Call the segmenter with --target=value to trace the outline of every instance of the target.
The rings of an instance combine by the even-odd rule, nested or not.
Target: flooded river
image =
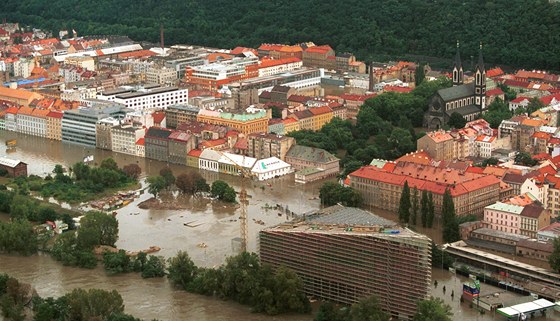
[[[33,284],[41,296],[60,296],[76,287],[87,288],[115,289],[120,292],[126,305],[126,312],[147,320],[154,318],[162,320],[276,320],[290,321],[313,320],[311,315],[294,315],[273,317],[250,313],[249,308],[234,303],[192,294],[173,289],[166,279],[143,279],[137,274],[108,276],[101,267],[91,270],[65,267],[44,254],[27,257],[0,255],[0,273],[7,273],[26,282]],[[197,265],[210,267],[222,264],[225,258],[235,253],[233,239],[240,237],[239,209],[234,206],[204,200],[188,199],[183,201],[189,205],[187,210],[141,210],[136,205],[152,196],[144,193],[132,203],[118,211],[119,233],[118,247],[133,251],[155,246],[162,247],[157,254],[167,258],[175,255],[180,250],[186,250]],[[195,169],[105,151],[7,132],[0,131],[0,156],[5,156],[27,162],[29,173],[43,176],[52,171],[57,163],[66,167],[82,160],[85,156],[94,155],[95,163],[107,157],[113,157],[120,166],[136,162],[143,170],[143,177],[158,174],[160,169],[169,166],[176,175]],[[249,196],[248,219],[249,251],[257,251],[256,236],[262,228],[291,219],[277,210],[266,210],[265,206],[279,204],[298,214],[319,208],[318,191],[323,182],[302,185],[294,183],[292,175],[266,182],[249,182],[247,188]],[[455,314],[454,320],[492,320],[491,314],[482,315],[465,305],[460,305],[458,298],[461,291],[460,281],[448,272],[435,269],[432,276],[450,289],[454,288],[457,295],[454,302],[435,289],[432,295],[444,297],[451,305]],[[223,179],[239,190],[241,181],[238,177],[200,172],[210,182],[216,179]],[[17,139],[17,148],[8,154],[3,145],[7,139]],[[435,230],[417,229],[440,242],[440,233]],[[371,210],[379,215],[393,220],[397,218],[395,213]]]

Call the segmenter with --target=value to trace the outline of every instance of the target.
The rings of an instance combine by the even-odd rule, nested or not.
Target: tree
[[[141,173],[141,169],[139,165],[137,164],[132,163],[132,164],[125,165],[123,168],[123,171],[126,176],[132,179],[137,180],[139,176]]]
[[[450,190],[446,189],[443,196],[442,208],[442,212],[441,214],[442,218],[443,230],[442,230],[444,242],[448,243],[450,242],[454,242],[460,239],[459,232],[459,226],[458,222],[456,218],[455,209],[453,201]]]
[[[449,126],[453,128],[460,129],[465,127],[466,121],[462,115],[456,112],[453,112],[450,116],[448,123]]]
[[[417,65],[415,72],[415,85],[418,86],[425,80],[425,64],[420,63],[420,64]]]
[[[516,155],[514,160],[517,165],[529,166],[530,167],[534,166],[539,163],[538,162],[537,160],[533,159],[529,153],[525,152],[518,152]]]
[[[435,216],[435,210],[433,198],[433,195],[430,191],[428,194],[427,210],[428,208],[427,215],[427,227],[432,228],[434,222]]]
[[[155,256],[151,255],[146,262],[142,271],[141,276],[144,278],[148,278],[161,277],[165,276],[165,261],[163,258],[159,256]]]
[[[560,273],[560,237],[556,237],[553,241],[553,250],[548,259],[549,264],[552,269],[552,270],[556,271]]]
[[[24,255],[30,255],[36,253],[38,246],[37,237],[30,222],[25,219],[17,219],[10,222],[0,222],[0,252],[17,253]]]
[[[230,185],[225,182],[221,180],[217,180],[212,183],[211,191],[211,195],[214,197],[218,197],[217,198],[226,202],[236,202],[236,195],[235,191]]]
[[[165,181],[165,187],[168,187],[174,184],[176,179],[172,171],[169,167],[164,167],[166,168],[162,168],[159,173],[161,177],[163,177]]]
[[[103,253],[103,263],[105,270],[113,274],[129,272],[131,267],[131,262],[130,258],[123,249],[115,253],[106,251],[108,252]]]
[[[497,165],[499,162],[499,160],[498,159],[494,157],[490,157],[490,158],[484,160],[481,165],[482,167],[486,167],[490,165],[493,166]]]
[[[189,172],[185,174],[185,173],[179,175],[176,180],[175,184],[180,191],[185,194],[189,194],[193,195],[199,192],[206,192],[210,190],[210,189],[204,178],[197,172]]]
[[[403,223],[407,223],[409,221],[410,215],[411,204],[410,201],[410,191],[407,180],[406,182],[405,180],[404,186],[402,190],[399,207],[398,211],[399,217],[399,221]]]
[[[156,198],[160,191],[167,187],[165,178],[161,176],[151,176],[147,178],[148,188],[148,192],[154,195],[155,199]]]
[[[351,321],[388,321],[390,318],[390,316],[382,310],[380,304],[375,296],[371,296],[361,300],[357,304],[352,305],[351,312]]]
[[[109,157],[110,158],[103,159],[99,167],[103,169],[106,169],[119,172],[119,169],[118,164],[115,162],[113,158]]]
[[[544,104],[539,98],[535,97],[534,97],[530,99],[530,100],[527,107],[527,111],[528,115],[530,115],[534,112],[541,109],[542,108],[546,106]]]
[[[168,278],[174,285],[186,290],[188,286],[194,279],[196,275],[198,269],[192,260],[189,256],[187,252],[179,251],[176,256],[169,259],[168,262]]]
[[[413,187],[413,192],[411,196],[411,203],[410,218],[410,222],[412,225],[416,225],[419,212],[419,198],[418,191],[416,187]]]
[[[356,190],[350,187],[346,187],[334,182],[327,182],[320,188],[320,192],[319,196],[322,204],[326,206],[334,205],[340,203],[345,206],[355,207],[359,207],[363,202],[363,198],[360,193]]]
[[[509,109],[508,104],[499,98],[496,98],[488,107],[488,111],[481,117],[485,120],[490,124],[491,128],[497,129],[503,120],[511,118],[512,114]]]
[[[80,221],[81,224],[78,235],[78,241],[80,236],[85,231],[90,232],[94,235],[95,245],[103,245],[114,246],[118,238],[118,221],[111,215],[96,211],[90,211]]]
[[[123,299],[117,291],[108,291],[97,289],[92,289],[86,290],[78,288],[65,295],[68,305],[68,320],[106,320],[110,315],[124,312]]]
[[[451,311],[451,307],[444,302],[441,298],[436,298],[432,297],[426,300],[422,300],[417,303],[417,309],[416,313],[414,317],[414,321],[452,321],[453,314]]]
[[[429,211],[428,200],[428,194],[426,190],[422,190],[421,201],[421,209],[420,207],[421,215],[421,219],[422,227],[427,227],[428,225],[428,215]]]

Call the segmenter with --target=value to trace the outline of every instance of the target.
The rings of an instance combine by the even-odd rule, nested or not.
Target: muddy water
[[[273,317],[250,313],[248,308],[237,304],[174,290],[165,279],[145,280],[135,274],[108,276],[102,269],[88,270],[65,267],[45,255],[22,257],[0,255],[0,273],[7,273],[35,285],[40,296],[59,296],[77,287],[88,288],[116,289],[121,293],[126,305],[126,311],[144,319],[157,318],[163,320],[312,320],[312,316],[300,315]],[[188,205],[186,210],[144,210],[136,208],[138,203],[152,196],[144,193],[131,204],[119,210],[117,216],[119,223],[119,239],[117,246],[129,250],[141,250],[153,245],[162,247],[158,254],[168,258],[181,249],[189,253],[197,265],[210,267],[222,264],[225,258],[235,253],[233,240],[240,235],[239,208],[230,205],[201,199],[186,198],[181,201]],[[161,168],[168,166],[174,171],[175,175],[195,169],[119,154],[8,132],[0,132],[0,155],[18,159],[28,163],[29,174],[46,175],[57,164],[68,166],[83,159],[86,155],[94,155],[96,163],[111,155],[120,166],[136,162],[143,170],[143,176],[157,174]],[[264,206],[280,204],[299,214],[319,208],[318,190],[322,182],[304,185],[294,183],[292,175],[265,183],[247,182],[247,190],[250,197],[248,216],[249,251],[255,251],[257,247],[256,236],[260,229],[291,219],[284,214],[279,217],[277,210],[266,210]],[[447,298],[456,316],[452,320],[492,320],[488,314],[483,316],[465,306],[458,305],[458,295],[454,303]],[[241,183],[238,177],[201,172],[209,182],[220,178],[233,185],[236,190],[240,189]],[[435,268],[432,277],[443,285],[453,281],[449,273]],[[438,230],[417,228],[417,231],[428,235],[439,243],[441,234]],[[5,140],[16,138],[19,146],[14,151],[7,153],[4,147]],[[378,210],[371,210],[384,217],[395,220],[397,214]],[[434,296],[443,295],[434,290]],[[0,215],[0,220],[7,217]],[[451,282],[447,287],[451,289]]]

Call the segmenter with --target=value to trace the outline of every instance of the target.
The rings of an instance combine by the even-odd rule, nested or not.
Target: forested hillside
[[[453,56],[456,39],[461,40],[464,58],[475,55],[481,40],[485,45],[485,56],[487,61],[515,66],[560,70],[560,5],[551,3],[547,0],[371,0],[270,0],[266,1],[256,0],[233,1],[213,0],[5,0],[0,2],[0,17],[56,31],[68,28],[77,30],[81,35],[94,34],[125,34],[135,40],[157,41],[159,37],[159,24],[163,21],[166,31],[166,43],[187,43],[230,48],[239,45],[255,47],[264,42],[277,43],[294,43],[306,41],[331,44],[338,51],[351,50],[361,59],[371,59],[383,54],[396,56],[408,53],[449,58]]]

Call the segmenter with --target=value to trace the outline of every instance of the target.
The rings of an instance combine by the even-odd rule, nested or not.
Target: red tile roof
[[[136,143],[136,145],[139,145],[144,146],[145,144],[145,138],[140,138]]]
[[[486,94],[487,97],[500,95],[504,95],[504,92],[499,88],[494,88],[494,89],[487,91]]]
[[[520,103],[524,101],[529,101],[529,98],[521,96],[519,97],[517,97],[509,102],[513,103]]]
[[[510,87],[529,88],[527,87],[531,84],[528,82],[524,81],[520,81],[507,79],[507,80],[504,81],[504,84]]]
[[[199,158],[202,152],[202,150],[198,149],[194,149],[190,151],[187,154],[187,156]]]
[[[46,116],[51,118],[55,118],[62,119],[63,117],[63,113],[61,112],[55,111],[50,111]]]
[[[322,106],[324,107],[316,107],[307,109],[312,113],[312,114],[316,116],[316,115],[320,115],[330,113],[332,113],[332,109],[331,108],[327,106]]]
[[[549,95],[541,97],[540,100],[542,102],[547,106],[551,104],[553,100],[560,101],[560,94],[552,94],[554,95]]]
[[[333,50],[329,45],[324,45],[322,46],[316,46],[310,47],[305,50],[305,52],[312,53],[326,54]]]
[[[503,70],[499,67],[495,67],[497,68],[490,69],[486,71],[486,76],[490,78],[491,78],[503,75],[504,74]]]
[[[391,92],[404,93],[408,93],[412,91],[413,89],[409,87],[395,86],[387,85],[382,89],[386,92]]]
[[[301,62],[301,59],[293,57],[292,58],[276,59],[262,59],[259,65],[259,69],[288,64],[294,63]]]
[[[154,124],[161,124],[162,122],[165,118],[165,113],[163,112],[154,112],[152,115],[152,116],[154,120]]]

